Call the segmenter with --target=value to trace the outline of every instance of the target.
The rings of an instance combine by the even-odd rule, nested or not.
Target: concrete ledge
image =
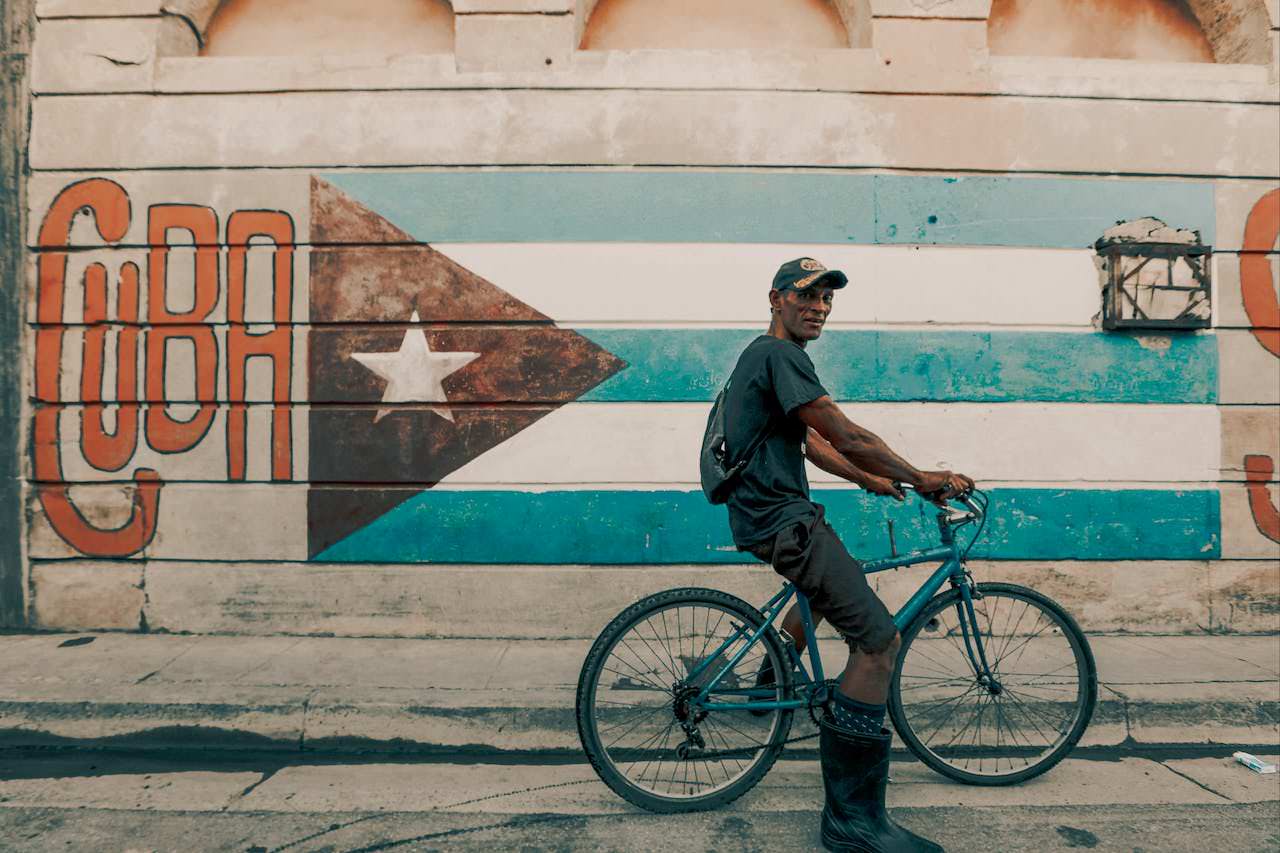
[[[592,638],[620,610],[648,594],[682,585],[719,588],[759,606],[778,590],[781,580],[765,566],[455,566],[217,563],[148,560],[144,563],[77,561],[32,563],[31,572],[34,623],[44,630],[139,629],[197,633],[538,639],[543,638]],[[1052,562],[974,562],[969,566],[979,581],[999,580],[1031,586],[1058,601],[1090,632],[1173,633],[1280,632],[1280,579],[1271,560],[1232,561]],[[875,574],[871,583],[892,611],[904,603],[924,577],[919,570]]]
[[[98,635],[85,645],[64,646],[67,635],[0,635],[0,653],[12,664],[0,680],[0,746],[52,746],[150,749],[185,748],[399,753],[456,752],[549,752],[575,754],[580,749],[574,716],[575,686],[588,641],[424,640],[138,636]],[[1101,637],[1092,638],[1103,684],[1095,716],[1081,746],[1126,750],[1148,745],[1273,745],[1280,737],[1280,664],[1276,638]],[[830,663],[840,657],[841,643],[823,641],[824,657]],[[793,738],[813,732],[804,714],[797,714]]]

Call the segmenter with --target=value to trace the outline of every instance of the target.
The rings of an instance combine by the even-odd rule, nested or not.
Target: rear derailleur
[[[697,755],[697,751],[706,750],[706,742],[697,725],[708,716],[709,712],[703,709],[693,707],[690,701],[700,693],[698,688],[677,683],[673,688],[673,713],[685,736],[685,741],[676,747],[677,758],[686,760]]]

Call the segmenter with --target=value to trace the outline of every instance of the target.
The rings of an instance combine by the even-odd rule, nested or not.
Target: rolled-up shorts
[[[781,529],[772,540],[743,548],[771,566],[774,570],[807,596],[812,608],[823,616],[839,632],[851,649],[877,654],[888,648],[897,632],[890,613],[869,585],[861,563],[850,555],[835,532],[825,519],[822,505],[816,505],[817,511],[815,519],[797,522]]]

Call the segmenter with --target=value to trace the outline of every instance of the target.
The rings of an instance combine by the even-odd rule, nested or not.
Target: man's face
[[[791,339],[801,343],[817,339],[833,306],[834,289],[825,285],[818,284],[801,291],[788,290],[784,291],[771,291],[770,298],[772,306],[776,309],[783,328]]]

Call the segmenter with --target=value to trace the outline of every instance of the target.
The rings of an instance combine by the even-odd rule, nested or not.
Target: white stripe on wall
[[[1078,484],[1085,482],[1205,483],[1219,480],[1219,417],[1216,407],[1205,405],[1054,404],[1034,403],[976,404],[903,403],[899,404],[847,404],[841,407],[853,421],[874,431],[912,463],[921,468],[954,468],[984,481]],[[709,406],[704,403],[570,403],[444,478],[441,485],[560,484],[595,484],[600,488],[628,488],[630,484],[695,484],[698,452]],[[837,482],[838,478],[809,466],[813,483]]]
[[[829,322],[832,326],[885,323],[1088,327],[1101,302],[1092,250],[1040,249],[997,247],[925,247],[718,243],[439,243],[434,248],[561,323],[767,323],[769,310],[767,295],[774,272],[783,261],[808,255],[848,274],[851,284],[839,293]]]

